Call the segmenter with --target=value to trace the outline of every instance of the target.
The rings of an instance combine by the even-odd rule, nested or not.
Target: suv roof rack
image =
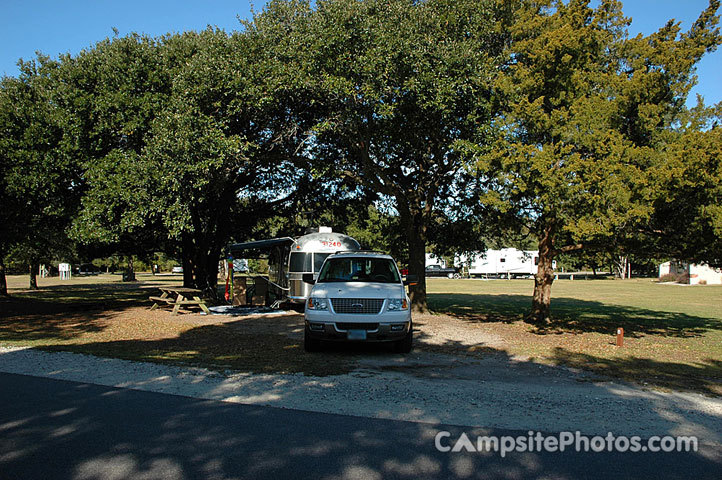
[[[334,252],[334,254],[355,253],[367,253],[365,254],[373,253],[378,254],[389,255],[389,253],[377,250],[342,250]]]

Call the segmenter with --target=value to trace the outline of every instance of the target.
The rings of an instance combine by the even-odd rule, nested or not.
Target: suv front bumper
[[[402,339],[408,334],[411,323],[411,316],[409,311],[386,312],[376,315],[340,315],[322,311],[307,311],[305,317],[305,325],[306,333],[311,339],[337,341],[356,341],[350,338],[349,331],[355,331],[364,330],[365,338],[360,341],[374,342],[397,341]]]

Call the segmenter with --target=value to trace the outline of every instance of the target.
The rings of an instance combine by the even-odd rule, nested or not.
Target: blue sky
[[[117,28],[121,36],[134,32],[157,36],[167,33],[203,29],[208,25],[217,26],[227,31],[239,28],[237,17],[249,18],[251,10],[251,2],[235,0],[64,0],[0,0],[0,75],[14,76],[18,74],[16,64],[19,58],[33,59],[37,50],[52,57],[68,52],[75,54],[107,37],[113,36],[113,28]],[[687,29],[707,5],[707,0],[628,0],[623,2],[625,14],[633,19],[629,32],[648,34],[664,25],[666,21],[673,18],[682,22],[683,31]],[[697,70],[699,84],[692,92],[702,94],[708,104],[722,102],[722,50],[704,57]],[[261,9],[265,1],[257,0],[254,8]]]

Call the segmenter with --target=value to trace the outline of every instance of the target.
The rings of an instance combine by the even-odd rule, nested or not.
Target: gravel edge
[[[415,358],[422,364],[445,364],[442,375],[422,376],[398,370],[387,371],[368,365],[349,374],[326,377],[316,377],[299,374],[257,374],[145,363],[64,352],[47,352],[29,348],[0,346],[0,371],[4,372],[207,399],[329,413],[440,424],[549,432],[576,431],[589,435],[638,435],[644,438],[654,435],[695,435],[703,444],[722,445],[722,400],[691,393],[649,391],[635,386],[612,382],[579,381],[564,375],[546,376],[542,373],[526,372],[517,377],[495,376],[493,363],[456,362],[435,354],[419,353]]]

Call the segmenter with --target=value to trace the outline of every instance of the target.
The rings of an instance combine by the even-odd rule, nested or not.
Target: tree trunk
[[[131,282],[136,280],[135,276],[134,267],[133,257],[134,256],[130,255],[128,257],[128,261],[126,270],[123,274],[123,281],[126,281]]]
[[[184,288],[196,288],[194,280],[194,272],[195,270],[194,265],[194,261],[188,256],[184,253],[182,258],[183,278],[183,284]]]
[[[219,299],[217,288],[218,280],[218,261],[220,257],[220,248],[204,245],[199,247],[195,259],[195,280],[196,288],[202,290],[204,298],[214,301],[218,301]]]
[[[614,265],[615,271],[615,277],[619,279],[627,279],[628,263],[628,257],[621,255],[616,257]]]
[[[194,254],[194,244],[190,234],[187,233],[182,235],[182,244],[181,251],[183,274],[183,288],[196,288],[194,280],[194,274],[195,268],[193,256]]]
[[[426,243],[423,238],[408,238],[409,256],[409,275],[415,275],[417,279],[417,283],[409,288],[410,298],[413,312],[424,313],[428,311],[427,302],[427,297],[425,271],[425,249]]]
[[[29,284],[29,288],[32,290],[38,290],[37,278],[37,274],[39,269],[39,264],[36,262],[31,262],[29,268],[29,277],[30,275]]]
[[[5,267],[3,259],[0,253],[0,296],[8,297],[7,282],[5,271]]]
[[[535,281],[531,312],[527,318],[527,322],[537,324],[548,323],[551,319],[551,288],[554,280],[553,261],[556,253],[553,246],[553,227],[545,227],[539,241],[539,253],[538,270],[534,278]]]
[[[183,235],[182,248],[183,278],[184,287],[202,290],[203,297],[215,302],[219,300],[217,288],[218,282],[218,263],[222,247],[214,244],[217,238],[223,238],[216,231],[211,234],[195,233]]]
[[[414,215],[409,212],[406,216],[402,213],[402,222],[406,233],[409,257],[409,275],[414,275],[417,279],[416,285],[409,287],[409,294],[411,302],[412,311],[419,313],[428,313],[425,271],[425,262],[426,234],[422,216],[421,214]],[[399,210],[404,213],[404,208]]]

